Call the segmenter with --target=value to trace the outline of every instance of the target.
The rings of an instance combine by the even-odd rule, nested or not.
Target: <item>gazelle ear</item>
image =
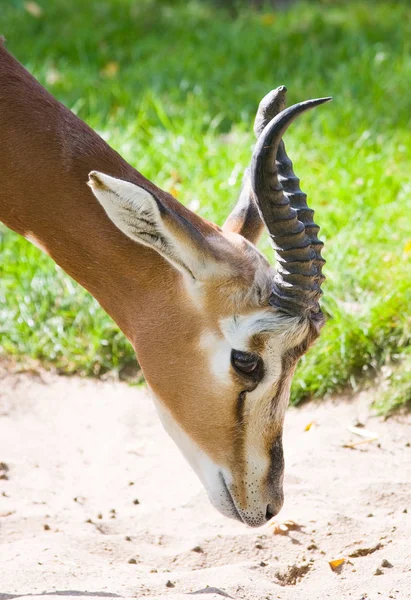
[[[154,249],[171,263],[174,267],[196,279],[203,280],[212,273],[216,264],[215,249],[208,239],[206,233],[194,224],[199,218],[174,200],[177,207],[181,208],[181,213],[167,205],[144,188],[127,181],[121,180],[93,170],[89,175],[88,184],[111,220],[123,233],[133,240]],[[217,231],[213,231],[210,226],[210,233],[220,236]]]

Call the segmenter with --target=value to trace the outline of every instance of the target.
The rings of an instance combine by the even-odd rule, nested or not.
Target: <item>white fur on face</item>
[[[249,393],[250,398],[256,401],[272,391],[273,387],[280,377],[282,368],[282,357],[285,351],[301,342],[307,334],[308,324],[301,324],[300,318],[280,315],[270,308],[257,310],[249,315],[240,315],[226,318],[220,321],[220,335],[209,330],[204,332],[200,340],[201,349],[206,349],[209,358],[211,371],[218,381],[229,385],[231,378],[231,350],[250,351],[250,341],[255,334],[267,333],[267,338],[264,354],[260,357],[264,360],[265,376],[254,391]]]

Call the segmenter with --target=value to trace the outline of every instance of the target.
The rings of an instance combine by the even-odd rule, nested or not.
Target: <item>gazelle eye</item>
[[[232,350],[231,355],[231,363],[235,371],[241,375],[253,381],[258,381],[262,378],[263,370],[263,364],[261,358],[257,355],[253,353],[240,351],[236,350]]]

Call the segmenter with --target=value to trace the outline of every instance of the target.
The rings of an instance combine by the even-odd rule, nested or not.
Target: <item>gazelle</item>
[[[282,430],[292,377],[298,360],[318,336],[324,320],[319,304],[323,262],[318,232],[281,138],[289,125],[301,113],[329,99],[310,100],[285,109],[285,87],[273,91],[261,102],[254,127],[258,139],[238,202],[222,228],[199,217],[130,166],[90,128],[56,100],[0,45],[0,221],[38,246],[95,297],[132,343],[163,423],[204,484],[213,505],[224,514],[257,527],[279,511],[283,502],[283,469]],[[276,272],[255,246],[266,224],[279,260]]]

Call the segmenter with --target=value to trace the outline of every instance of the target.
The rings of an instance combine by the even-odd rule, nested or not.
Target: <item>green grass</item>
[[[197,207],[200,214],[221,224],[234,202],[253,143],[252,124],[258,102],[273,86],[288,85],[289,103],[323,95],[334,95],[334,102],[299,120],[286,136],[287,146],[322,227],[327,262],[324,307],[330,317],[321,339],[300,364],[293,386],[292,402],[326,394],[349,384],[355,388],[365,375],[372,379],[383,365],[396,365],[377,406],[383,413],[410,400],[409,357],[411,298],[411,221],[410,217],[411,179],[411,8],[406,1],[310,2],[295,4],[291,10],[254,12],[242,7],[233,14],[208,2],[163,2],[152,0],[70,0],[36,0],[43,14],[33,17],[19,0],[12,0],[2,7],[0,29],[7,37],[8,47],[55,96],[91,125],[134,166],[159,185],[176,193],[181,201]],[[0,231],[0,352],[33,357],[71,373],[96,374],[109,369],[121,369],[134,359],[131,348],[97,303],[48,259],[22,239],[4,229]],[[272,257],[266,238],[261,246]]]

